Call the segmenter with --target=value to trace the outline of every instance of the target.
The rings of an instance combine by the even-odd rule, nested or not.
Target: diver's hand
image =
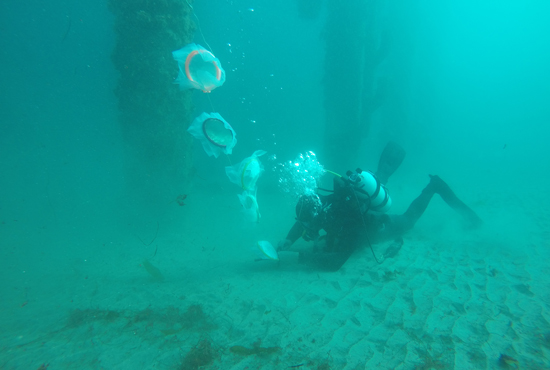
[[[288,249],[292,244],[292,241],[286,239],[278,242],[277,252],[283,251]]]

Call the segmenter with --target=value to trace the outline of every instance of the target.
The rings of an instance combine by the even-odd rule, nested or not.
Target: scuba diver
[[[295,241],[302,237],[307,241],[314,241],[313,251],[302,251],[299,255],[299,262],[313,265],[331,271],[337,271],[358,247],[364,244],[370,245],[371,241],[376,242],[395,238],[399,248],[403,244],[402,235],[413,227],[424,212],[433,196],[437,194],[464,219],[469,228],[481,227],[482,221],[473,210],[460,200],[446,183],[440,177],[430,175],[430,181],[417,198],[413,200],[406,212],[400,215],[385,214],[392,202],[384,185],[401,164],[405,156],[405,151],[397,143],[389,142],[381,155],[376,173],[360,170],[348,171],[346,177],[330,172],[335,175],[332,194],[326,196],[311,192],[300,197],[296,206],[296,221],[284,240],[278,243],[278,251],[287,251]],[[322,236],[318,232],[322,229],[327,233]]]

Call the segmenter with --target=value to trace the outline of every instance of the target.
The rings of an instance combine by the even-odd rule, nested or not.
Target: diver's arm
[[[305,227],[298,221],[294,223],[294,224],[283,241],[279,242],[278,249],[278,251],[285,250],[286,250],[303,235]]]

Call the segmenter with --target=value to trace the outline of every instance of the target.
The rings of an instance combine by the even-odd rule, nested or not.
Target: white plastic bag
[[[179,69],[179,73],[175,82],[180,85],[180,89],[184,90],[192,88],[198,89],[206,93],[210,92],[214,89],[223,85],[225,81],[225,72],[221,66],[221,62],[209,51],[203,47],[196,44],[192,43],[187,45],[183,48],[172,52],[174,58],[178,63]]]
[[[246,158],[236,165],[226,167],[226,173],[230,180],[232,182],[239,186],[244,190],[253,190],[255,194],[256,183],[258,179],[263,171],[263,167],[258,157],[267,153],[263,150],[257,150],[251,156]]]
[[[203,113],[196,118],[188,128],[188,132],[200,141],[206,153],[210,156],[218,157],[220,153],[230,154],[237,141],[235,132],[228,122],[224,120],[220,114],[216,113]]]

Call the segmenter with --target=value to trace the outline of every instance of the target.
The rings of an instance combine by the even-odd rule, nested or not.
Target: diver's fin
[[[443,200],[452,208],[463,217],[466,222],[469,228],[478,228],[484,223],[474,211],[458,198],[448,185],[438,176],[430,175],[430,182],[428,186],[433,188],[434,192],[440,195]]]
[[[405,150],[398,144],[394,142],[390,141],[386,146],[383,151],[380,157],[377,171],[376,172],[376,177],[381,183],[386,184],[389,178],[397,169],[400,165],[404,159],[406,154]]]

